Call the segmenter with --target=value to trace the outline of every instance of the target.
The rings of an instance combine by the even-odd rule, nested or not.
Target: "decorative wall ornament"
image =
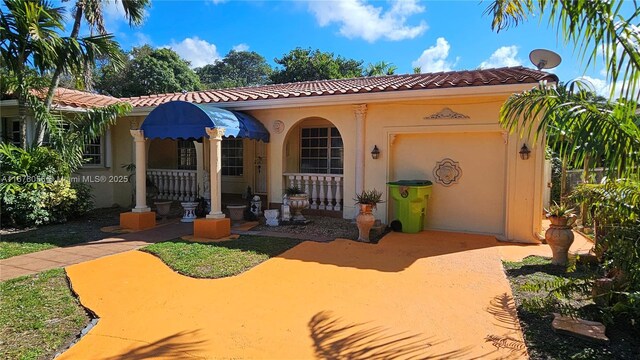
[[[436,182],[446,187],[448,187],[458,183],[462,175],[462,171],[460,167],[458,162],[448,158],[442,160],[437,162],[433,170],[433,174]]]
[[[279,134],[283,132],[285,128],[285,124],[281,120],[277,120],[273,123],[272,128],[275,133]]]
[[[426,120],[435,119],[460,119],[469,118],[469,116],[459,113],[456,112],[447,107],[445,107],[439,112],[432,114],[423,118]]]

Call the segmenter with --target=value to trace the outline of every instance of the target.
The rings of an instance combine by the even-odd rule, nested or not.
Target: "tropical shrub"
[[[0,162],[2,166],[0,188],[0,201],[2,208],[3,225],[26,226],[39,225],[66,221],[69,217],[83,214],[92,207],[91,188],[85,184],[71,184],[69,180],[69,167],[58,152],[45,147],[33,148],[25,150],[10,144],[0,144]]]
[[[602,266],[604,271],[615,280],[615,285],[608,297],[612,300],[608,308],[612,315],[627,320],[640,330],[640,181],[618,180],[616,181],[607,181],[602,184],[580,184],[575,191],[571,198],[586,204],[594,220],[597,251],[601,256],[603,261]]]

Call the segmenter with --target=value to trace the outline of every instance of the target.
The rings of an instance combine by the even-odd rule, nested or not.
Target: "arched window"
[[[301,141],[300,170],[302,173],[343,174],[343,143],[340,133],[336,127],[310,127],[301,129]]]

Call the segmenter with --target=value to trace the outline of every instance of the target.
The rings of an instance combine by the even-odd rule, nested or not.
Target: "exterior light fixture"
[[[530,152],[526,144],[523,144],[519,152],[520,156],[522,160],[526,160],[529,159],[531,150]]]
[[[377,145],[374,145],[374,147],[372,151],[371,150],[371,155],[374,160],[379,158],[380,154],[380,150],[378,149]]]

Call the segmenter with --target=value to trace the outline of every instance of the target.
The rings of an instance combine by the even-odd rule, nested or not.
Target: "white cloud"
[[[190,62],[192,67],[201,67],[205,65],[214,63],[216,61],[221,59],[221,57],[217,50],[216,45],[209,43],[206,41],[196,37],[190,38],[186,38],[177,44],[174,40],[171,44],[162,47],[168,47],[177,52],[181,57]]]
[[[233,50],[237,52],[248,51],[250,46],[244,43],[240,43],[232,47],[232,51]]]
[[[517,58],[518,51],[518,47],[514,45],[510,46],[504,46],[499,48],[486,60],[482,62],[479,66],[481,69],[507,67],[518,66],[523,63]]]
[[[326,26],[332,23],[337,23],[340,27],[340,34],[348,38],[361,38],[369,42],[374,42],[381,38],[395,41],[405,39],[412,39],[422,34],[428,27],[423,20],[417,25],[406,25],[407,20],[410,16],[424,12],[424,7],[419,5],[416,0],[392,0],[392,7],[385,12],[383,8],[368,4],[366,0],[336,0],[334,1],[309,1],[309,9],[315,16],[320,26]]]
[[[225,2],[228,0],[208,0],[208,2],[213,3],[215,5],[217,5]]]
[[[447,60],[449,53],[450,45],[444,37],[441,37],[436,40],[436,45],[430,47],[424,51],[418,59],[412,62],[412,67],[419,67],[422,72],[430,72],[451,71],[459,59],[460,58],[456,58],[456,61],[452,63],[451,61]]]
[[[592,91],[596,92],[599,95],[607,98],[611,95],[612,87],[614,92],[614,98],[622,96],[622,85],[623,81],[618,81],[613,84],[608,82],[606,79],[595,78],[590,76],[584,76],[580,77],[576,80],[581,80],[589,85]]]
[[[136,32],[132,35],[134,35],[135,41],[133,45],[134,46],[141,46],[146,44],[151,45],[152,43],[150,36],[144,33],[140,32]]]

